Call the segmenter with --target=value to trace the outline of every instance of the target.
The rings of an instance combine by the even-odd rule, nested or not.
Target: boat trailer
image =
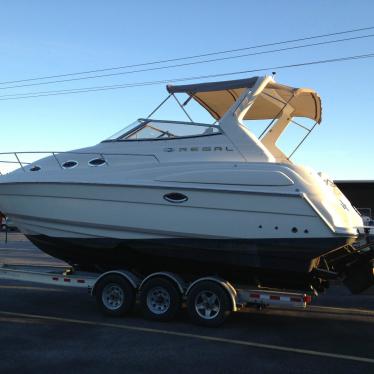
[[[254,307],[260,310],[267,307],[305,308],[312,302],[312,292],[309,293],[265,288],[249,288],[242,285],[237,287],[217,276],[208,276],[196,279],[192,282],[186,282],[177,274],[166,272],[153,273],[143,279],[126,270],[113,270],[101,274],[75,271],[70,268],[60,267],[12,265],[0,264],[0,279],[7,280],[14,280],[48,285],[86,289],[91,295],[95,297],[99,308],[104,314],[112,316],[119,316],[127,314],[134,306],[137,301],[144,316],[150,319],[160,321],[167,321],[172,319],[182,306],[186,306],[190,317],[194,323],[206,326],[217,326],[223,323],[230,313],[245,307]]]
[[[186,281],[178,274],[170,272],[157,272],[144,277],[140,277],[132,272],[124,269],[112,270],[101,273],[85,272],[62,266],[33,266],[0,264],[0,279],[22,281],[48,285],[86,289],[91,295],[95,297],[99,308],[104,314],[112,316],[121,316],[130,312],[137,302],[144,316],[150,319],[158,321],[168,321],[173,319],[182,306],[186,306],[189,315],[193,322],[205,326],[217,326],[223,323],[231,313],[245,307],[253,307],[260,309],[267,307],[305,308],[312,302],[312,298],[327,287],[329,280],[339,279],[355,294],[363,291],[374,284],[373,260],[374,256],[374,237],[367,235],[365,243],[353,246],[346,246],[322,257],[318,268],[311,273],[316,285],[311,285],[309,291],[302,290],[235,285],[220,277],[215,275],[204,276],[194,280]]]

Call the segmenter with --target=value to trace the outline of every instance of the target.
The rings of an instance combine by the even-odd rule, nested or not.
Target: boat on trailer
[[[122,268],[144,277],[157,271],[174,272],[190,279],[207,274],[214,274],[230,281],[295,289],[323,289],[330,278],[340,276],[351,279],[366,274],[357,290],[371,285],[370,262],[373,256],[369,246],[355,248],[354,243],[363,238],[370,240],[361,216],[329,178],[306,167],[294,164],[290,158],[322,118],[321,99],[314,90],[277,84],[271,76],[237,80],[176,86],[167,85],[168,97],[147,117],[139,120],[97,145],[68,152],[49,152],[35,162],[23,162],[24,153],[13,153],[19,168],[0,177],[0,210],[6,213],[34,244],[47,253],[65,261],[77,269],[100,271]],[[278,140],[290,125],[296,125],[307,132],[298,145],[288,156],[278,145]],[[173,98],[188,117],[189,121],[159,120],[152,118],[160,106]],[[190,101],[195,101],[208,111],[213,118],[211,123],[194,122],[187,110]],[[270,122],[257,137],[251,127],[266,120]],[[313,122],[310,128],[303,124],[304,118]],[[187,96],[185,101],[180,100],[179,95]]]

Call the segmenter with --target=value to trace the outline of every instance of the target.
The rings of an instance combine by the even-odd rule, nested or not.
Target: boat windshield
[[[139,119],[119,132],[108,138],[107,141],[139,140],[144,140],[167,139],[196,136],[203,136],[217,134],[221,133],[220,128],[216,125],[197,123],[173,121],[145,119]]]

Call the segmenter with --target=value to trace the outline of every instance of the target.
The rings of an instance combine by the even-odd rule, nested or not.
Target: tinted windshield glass
[[[214,125],[191,123],[163,121],[149,120],[139,120],[134,123],[123,130],[109,138],[108,140],[124,140],[167,139],[192,136],[201,136],[221,133],[220,132],[219,127]]]
[[[142,123],[140,120],[138,120],[127,126],[121,130],[117,132],[108,138],[106,139],[109,140],[115,140],[119,138],[125,134],[130,132],[132,130],[138,126]]]

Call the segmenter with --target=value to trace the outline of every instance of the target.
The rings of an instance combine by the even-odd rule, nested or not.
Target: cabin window
[[[89,166],[101,166],[106,164],[106,160],[102,158],[97,158],[93,159],[88,162]]]
[[[62,165],[62,166],[64,169],[68,169],[76,167],[78,164],[78,162],[73,160],[71,160],[64,162]]]

